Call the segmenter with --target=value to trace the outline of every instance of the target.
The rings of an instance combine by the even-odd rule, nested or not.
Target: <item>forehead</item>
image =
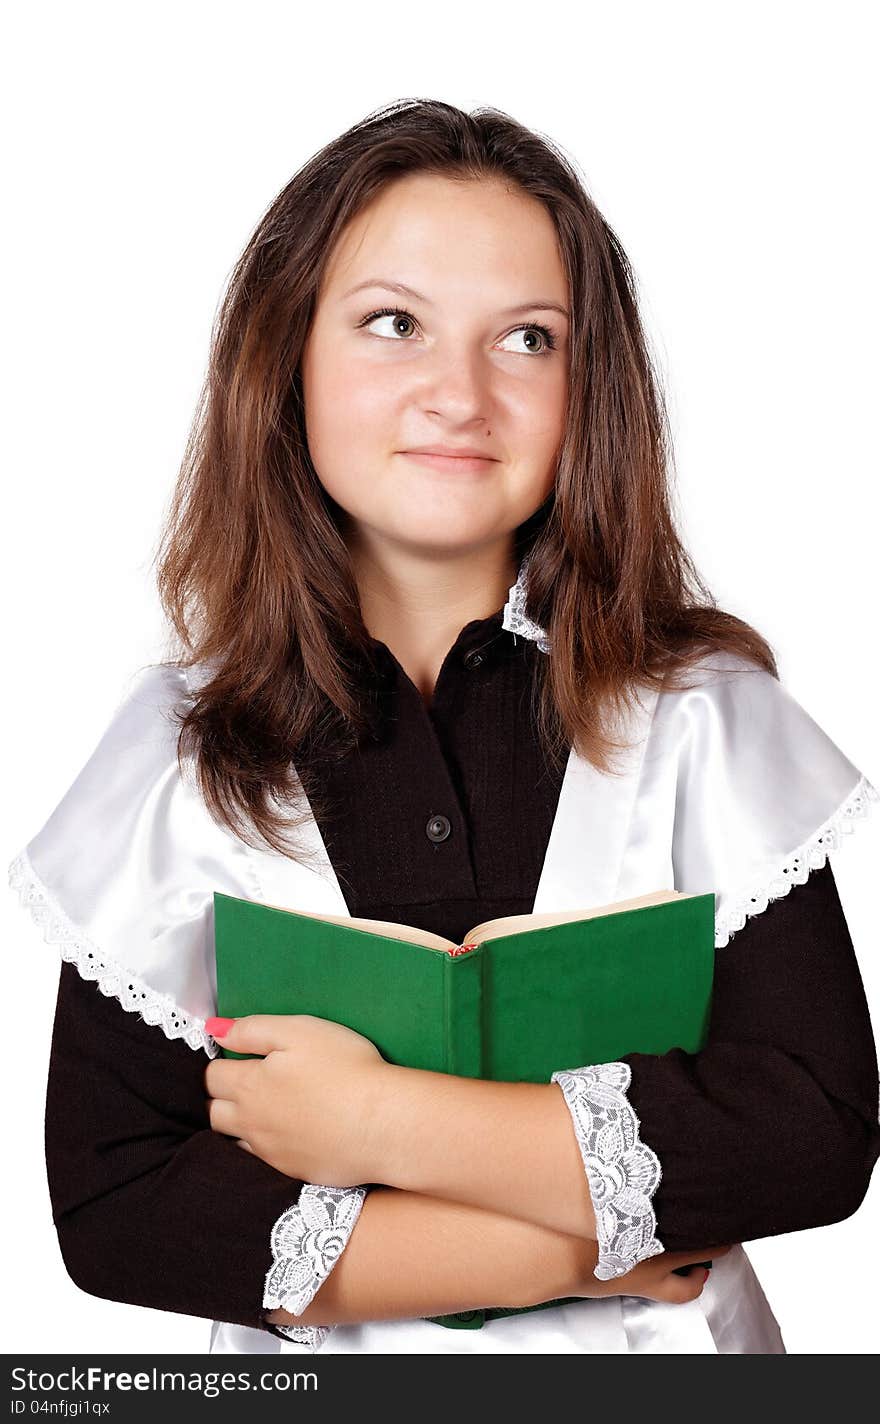
[[[516,185],[497,178],[457,180],[442,175],[412,174],[388,184],[346,227],[329,259],[322,284],[322,294],[338,300],[353,286],[377,276],[405,283],[436,303],[466,295],[472,300],[475,290],[502,305],[517,298],[530,301],[538,292],[566,304],[567,281],[553,221],[545,206]]]

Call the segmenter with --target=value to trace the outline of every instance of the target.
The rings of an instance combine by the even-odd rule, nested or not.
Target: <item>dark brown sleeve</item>
[[[50,1056],[45,1119],[45,1152],[53,1216],[65,1268],[81,1290],[104,1298],[274,1331],[264,1320],[261,1304],[265,1277],[271,1263],[270,1231],[276,1217],[297,1200],[303,1183],[280,1173],[209,1126],[204,1074],[210,1058],[178,1039],[172,1040],[82,978],[71,963],[62,963]]]
[[[657,1235],[667,1251],[752,1240],[834,1223],[854,1214],[864,1199],[880,1149],[877,1055],[861,975],[829,862],[751,919],[716,954],[713,1005],[707,1043],[698,1054],[628,1055],[633,1077],[627,1095],[640,1121],[640,1137],[659,1157],[663,1175],[652,1200],[657,1219]]]

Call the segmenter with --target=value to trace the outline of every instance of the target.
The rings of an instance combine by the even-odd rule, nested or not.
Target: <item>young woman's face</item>
[[[477,549],[508,537],[541,506],[553,486],[567,399],[569,292],[552,222],[542,203],[498,181],[461,182],[417,173],[393,182],[351,222],[331,255],[301,362],[306,425],[310,456],[323,485],[367,542],[438,555]],[[414,455],[416,446],[480,452],[480,461]]]

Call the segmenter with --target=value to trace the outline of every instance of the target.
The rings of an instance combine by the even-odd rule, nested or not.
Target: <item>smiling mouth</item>
[[[440,472],[459,473],[483,473],[497,461],[488,457],[440,455],[414,451],[397,452],[408,459]]]

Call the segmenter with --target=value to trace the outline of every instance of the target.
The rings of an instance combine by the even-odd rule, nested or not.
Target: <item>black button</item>
[[[431,817],[428,821],[426,827],[426,833],[429,839],[433,842],[442,842],[451,834],[451,822],[446,816],[439,814]]]
[[[470,670],[478,667],[485,661],[485,657],[484,653],[478,650],[471,650],[463,657],[464,666]]]

